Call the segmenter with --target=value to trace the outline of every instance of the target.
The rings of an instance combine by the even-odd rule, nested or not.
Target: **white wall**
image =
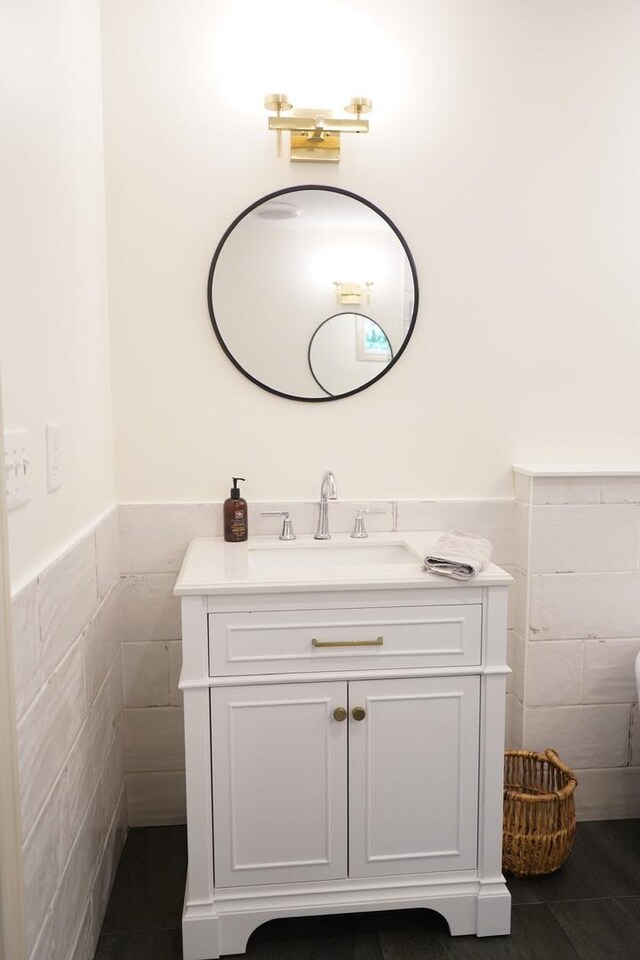
[[[640,349],[636,252],[640,247],[640,121],[638,110],[640,8],[635,0],[486,0],[351,1],[347,4],[297,5],[288,16],[277,16],[273,5],[195,0],[114,0],[104,6],[106,145],[118,494],[124,500],[223,499],[231,472],[248,476],[247,498],[314,497],[322,470],[331,465],[345,497],[449,497],[510,495],[513,461],[632,459],[638,455],[637,359]],[[421,304],[414,338],[400,362],[379,384],[358,396],[334,403],[309,405],[274,398],[242,378],[217,346],[208,319],[205,292],[209,261],[224,229],[247,204],[274,189],[307,182],[338,185],[366,196],[391,216],[413,249],[421,287]],[[339,107],[353,94],[374,97],[370,135],[345,138],[340,166],[293,165],[277,159],[261,98],[283,88],[298,107],[329,99]],[[312,39],[313,52],[288,40],[292,31]]]
[[[112,421],[107,304],[99,0],[59,0],[51,5],[31,0],[6,0],[0,8],[0,114],[3,133],[0,155],[0,358],[6,431],[25,428],[31,431],[31,502],[9,513],[11,574],[14,591],[29,580],[113,503]],[[45,421],[56,421],[62,426],[62,488],[46,495]]]

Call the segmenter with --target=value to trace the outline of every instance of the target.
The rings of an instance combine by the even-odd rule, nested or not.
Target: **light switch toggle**
[[[31,498],[30,483],[30,472],[29,468],[31,464],[30,449],[30,435],[28,430],[6,432],[4,438],[5,475],[7,510],[11,510],[28,502]]]

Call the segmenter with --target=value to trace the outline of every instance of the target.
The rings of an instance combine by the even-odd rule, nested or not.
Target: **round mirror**
[[[406,242],[390,219],[369,201],[343,190],[320,186],[288,187],[260,199],[238,216],[226,231],[215,252],[208,277],[208,303],[213,328],[225,353],[241,372],[260,387],[287,398],[313,402],[333,400],[356,393],[379,379],[398,361],[414,329],[418,303],[416,268]]]
[[[376,321],[362,314],[346,312],[329,317],[316,329],[309,344],[308,359],[311,372],[316,382],[329,397],[341,396],[365,385],[378,376],[393,359],[393,351],[386,333]]]

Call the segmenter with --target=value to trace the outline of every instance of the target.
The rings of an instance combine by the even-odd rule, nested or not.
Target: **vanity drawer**
[[[481,663],[482,604],[373,608],[367,609],[263,611],[209,614],[209,656],[210,676],[240,675],[356,669],[393,669],[472,665]]]

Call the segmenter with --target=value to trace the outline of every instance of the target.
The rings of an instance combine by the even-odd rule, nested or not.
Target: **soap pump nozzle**
[[[237,477],[232,477],[233,485],[230,491],[230,497],[235,500],[240,499],[240,491],[237,485],[239,480],[240,481],[246,482],[245,478]]]

